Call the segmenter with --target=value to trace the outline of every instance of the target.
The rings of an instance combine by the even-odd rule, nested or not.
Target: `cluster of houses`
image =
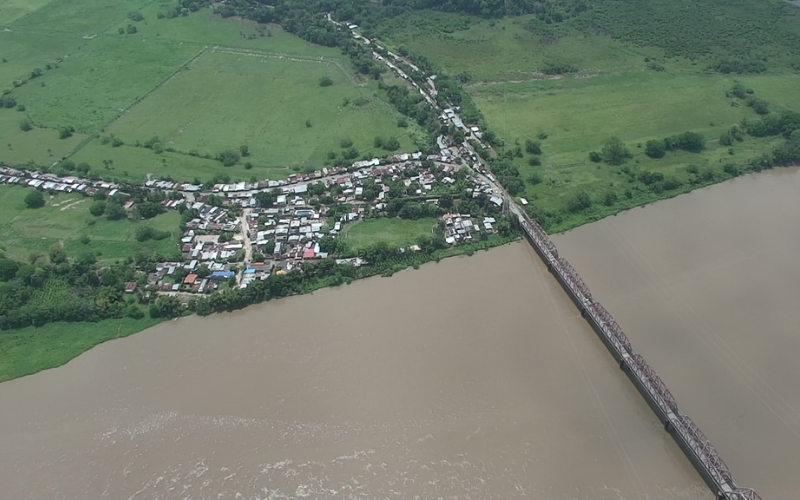
[[[453,214],[446,214],[443,216],[445,241],[451,245],[473,241],[474,235],[483,231],[487,234],[493,234],[494,230],[493,224],[497,221],[492,217],[484,217],[482,221],[477,221],[468,214],[463,214],[455,213]]]
[[[0,166],[0,184],[18,185],[25,186],[44,191],[50,191],[60,193],[80,193],[90,196],[101,190],[107,192],[110,197],[118,193],[119,185],[106,181],[94,181],[73,176],[61,177],[51,173],[42,173],[34,171],[25,171],[6,166]]]

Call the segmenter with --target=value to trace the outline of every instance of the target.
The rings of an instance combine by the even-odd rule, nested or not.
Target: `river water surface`
[[[711,499],[699,477],[528,245],[517,243],[467,258],[455,258],[407,272],[206,318],[186,318],[96,347],[63,367],[0,384],[0,499],[170,498],[382,498]],[[699,423],[743,485],[756,487],[765,499],[800,498],[800,333],[800,265],[800,173],[782,170],[739,179],[595,223],[555,238],[558,245],[672,390],[683,410]]]
[[[527,244],[517,243],[470,257],[449,259],[388,278],[378,278],[209,318],[185,318],[124,339],[103,344],[62,367],[0,385],[0,499],[173,498],[380,498],[676,499],[712,498],[701,480]]]
[[[604,304],[627,333],[635,350],[644,356],[669,387],[683,411],[691,416],[714,444],[740,484],[755,488],[764,499],[800,499],[800,264],[800,171],[794,168],[775,170],[740,178],[587,225],[554,238],[561,252],[581,274],[596,299]]]

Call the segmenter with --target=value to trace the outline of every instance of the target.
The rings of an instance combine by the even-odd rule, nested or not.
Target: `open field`
[[[25,132],[20,129],[20,122],[25,118],[25,114],[14,110],[2,109],[0,113],[0,163],[23,165],[32,162],[37,165],[50,165],[66,155],[87,137],[81,134],[76,134],[67,139],[61,140],[57,130],[42,128],[38,128]]]
[[[734,84],[734,78],[720,75],[633,72],[583,79],[567,78],[549,81],[484,85],[472,89],[476,102],[493,128],[510,148],[536,136],[541,130],[549,135],[542,143],[541,166],[529,166],[530,155],[514,160],[527,184],[526,196],[545,210],[561,211],[575,194],[584,191],[591,195],[595,205],[589,213],[569,215],[553,229],[560,230],[612,213],[677,193],[656,193],[636,190],[629,178],[645,170],[660,172],[681,182],[684,190],[691,187],[693,177],[686,169],[691,165],[699,171],[712,170],[719,181],[724,177],[722,170],[726,163],[741,164],[772,148],[780,140],[747,138],[730,149],[716,144],[721,133],[744,118],[755,118],[755,113],[748,107],[731,105],[725,93]],[[800,110],[800,74],[768,74],[738,78],[760,97],[789,109]],[[649,139],[662,139],[689,130],[702,134],[708,142],[703,153],[671,152],[663,159],[651,159],[644,154],[643,145]],[[620,137],[634,156],[622,167],[591,163],[588,152],[601,150],[605,140],[612,136]],[[613,193],[619,201],[604,207],[600,201],[609,193]],[[534,173],[542,182],[536,185],[528,181]],[[622,168],[627,168],[632,174],[623,173]],[[695,182],[695,187],[709,182]]]
[[[355,82],[340,61],[278,56],[272,54],[212,48],[105,130],[131,144],[158,136],[164,146],[180,152],[214,156],[227,149],[237,149],[242,143],[249,146],[250,156],[241,160],[255,164],[250,174],[264,178],[263,167],[277,167],[283,176],[287,176],[286,167],[312,167],[324,164],[331,150],[341,155],[340,141],[348,137],[362,154],[380,154],[372,145],[375,135],[399,137],[402,149],[408,150],[414,147],[408,130],[397,127],[398,114],[378,96],[378,89],[374,85]],[[334,84],[323,88],[318,81],[324,76],[330,77]]]
[[[380,218],[360,221],[346,227],[343,236],[350,250],[357,250],[379,241],[386,242],[392,247],[401,247],[413,244],[421,236],[429,235],[436,222],[435,218],[425,218],[417,220],[407,220],[395,218]]]
[[[105,320],[94,323],[81,322],[75,323],[52,323],[39,327],[29,327],[16,330],[0,332],[0,382],[27,375],[43,370],[60,366],[96,345],[111,339],[124,337],[158,324],[161,320],[147,317],[139,320],[127,318]]]
[[[4,214],[0,222],[0,246],[9,258],[26,261],[31,251],[46,254],[53,244],[62,242],[67,253],[71,258],[86,252],[94,252],[99,260],[114,260],[132,256],[139,251],[156,251],[163,254],[177,251],[176,240],[179,230],[179,215],[173,210],[148,221],[109,220],[104,217],[94,217],[88,211],[93,200],[77,194],[65,194],[47,197],[47,206],[37,209],[25,208],[24,198],[32,189],[19,186],[2,186],[0,188],[0,213]],[[176,237],[157,241],[138,242],[134,237],[136,228],[145,224],[160,230],[172,231]],[[91,241],[86,244],[79,241],[82,235],[90,235]]]
[[[644,68],[643,57],[660,57],[663,52],[657,49],[636,47],[606,37],[580,31],[570,26],[547,25],[531,16],[489,20],[458,14],[425,11],[410,14],[394,19],[379,30],[380,37],[394,48],[405,47],[412,53],[422,54],[449,74],[467,73],[473,82],[529,80],[542,77],[540,70],[545,61],[555,60],[568,62],[587,74],[613,72]]]
[[[16,165],[29,162],[48,167],[63,157],[74,154],[74,161],[87,161],[100,176],[138,182],[144,180],[147,173],[169,175],[177,179],[211,179],[220,171],[238,179],[286,177],[293,170],[321,167],[331,150],[341,154],[340,139],[351,138],[362,155],[370,153],[375,135],[397,136],[404,150],[413,149],[418,128],[401,129],[396,126],[397,114],[379,95],[376,83],[355,76],[348,58],[335,49],[313,45],[276,27],[235,19],[222,20],[206,9],[185,17],[158,20],[158,15],[175,6],[174,0],[125,0],[118,2],[79,0],[21,2],[17,0],[2,3],[0,19],[8,28],[0,32],[0,89],[6,89],[24,110],[0,109],[0,130],[5,141],[0,150],[0,160]],[[174,153],[164,158],[126,147],[103,151],[91,138],[114,132],[130,146],[158,135],[174,152],[216,156],[220,151],[248,144],[253,154],[239,166],[225,168],[219,162]],[[74,127],[76,135],[64,141],[58,138],[62,127]],[[18,124],[28,118],[37,128],[23,134]],[[335,81],[332,87],[319,87],[319,78],[327,74]],[[101,160],[113,160],[113,169],[104,168]],[[144,18],[135,22],[129,13],[138,12]],[[245,173],[244,162],[252,162],[253,168]],[[132,26],[137,32],[119,34]]]

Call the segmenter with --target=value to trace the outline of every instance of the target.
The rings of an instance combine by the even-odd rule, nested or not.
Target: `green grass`
[[[379,218],[360,221],[346,227],[343,233],[343,237],[349,249],[356,251],[379,241],[383,241],[394,247],[404,247],[415,243],[420,236],[429,235],[437,220],[433,218],[427,218],[415,220],[409,220],[393,218]]]
[[[676,194],[672,192],[655,194],[630,181],[630,176],[622,172],[622,168],[589,162],[588,152],[601,150],[605,140],[612,136],[620,137],[635,156],[625,164],[634,175],[643,170],[658,171],[685,184],[680,191],[708,183],[692,183],[693,177],[686,169],[692,164],[700,170],[713,170],[718,180],[728,177],[721,171],[726,163],[744,164],[748,160],[772,149],[781,139],[758,139],[749,137],[731,149],[719,146],[717,141],[722,132],[745,117],[752,118],[757,115],[745,106],[733,107],[724,94],[733,85],[733,77],[709,74],[678,74],[642,72],[631,72],[584,79],[567,78],[556,81],[494,84],[472,89],[474,97],[492,127],[510,147],[536,137],[539,131],[547,132],[548,138],[542,141],[542,166],[532,167],[526,162],[530,155],[514,160],[525,181],[535,174],[544,181],[537,185],[527,181],[525,196],[544,209],[563,212],[569,200],[582,190],[589,193],[595,204],[587,213],[566,215],[552,230],[563,230],[635,206]],[[768,74],[739,79],[761,97],[790,109],[800,108],[800,74]],[[662,159],[651,159],[644,154],[643,147],[647,140],[664,138],[688,130],[704,134],[708,146],[703,153],[672,152]],[[617,195],[619,201],[611,206],[603,206],[601,202],[608,192]]]
[[[527,80],[541,78],[540,68],[546,60],[568,61],[584,73],[615,72],[644,67],[643,57],[659,57],[663,51],[630,46],[607,37],[584,32],[567,25],[547,25],[531,16],[524,16],[495,20],[478,19],[471,16],[430,11],[424,11],[405,15],[384,24],[379,31],[381,38],[391,46],[397,48],[402,46],[429,59],[439,68],[450,74],[467,73],[474,82]]]
[[[375,135],[399,137],[403,150],[414,148],[408,129],[397,128],[397,113],[380,98],[374,85],[354,80],[337,59],[325,59],[275,56],[270,54],[219,49],[209,50],[106,130],[131,144],[158,136],[165,146],[186,153],[192,151],[213,156],[226,149],[236,149],[243,144],[249,145],[251,156],[241,161],[251,161],[256,166],[249,174],[265,178],[264,167],[277,167],[279,173],[286,177],[286,167],[312,167],[322,165],[329,151],[341,151],[339,144],[342,138],[350,138],[361,153],[378,154],[372,145]],[[328,75],[334,80],[334,86],[320,87],[319,78]],[[306,127],[306,120],[310,120],[312,127]]]
[[[25,132],[20,129],[20,121],[26,118],[26,113],[5,109],[0,109],[0,163],[4,162],[17,165],[33,162],[38,165],[49,165],[57,161],[77,146],[86,137],[81,134],[76,134],[67,139],[61,140],[57,131],[52,129],[38,128]]]
[[[0,110],[0,131],[4,140],[0,147],[0,159],[13,164],[31,163],[47,167],[67,155],[75,161],[87,161],[100,176],[139,182],[149,173],[170,175],[177,179],[209,179],[221,171],[240,179],[286,177],[294,170],[320,168],[328,159],[329,150],[341,153],[340,140],[349,136],[363,155],[372,154],[374,135],[397,136],[404,150],[414,149],[420,128],[398,129],[397,115],[384,99],[375,82],[355,77],[348,60],[339,50],[310,44],[274,25],[261,26],[249,21],[219,18],[206,9],[176,19],[158,19],[158,14],[175,6],[175,0],[61,0],[25,2],[9,0],[0,5],[0,22],[6,22],[9,29],[0,31],[0,89],[7,89],[26,111]],[[222,150],[248,144],[254,169],[245,172],[243,164],[227,169],[216,162],[174,153],[156,157],[133,147],[105,148],[90,139],[106,133],[116,133],[130,145],[160,135],[165,145],[185,154],[192,150],[214,156]],[[78,133],[68,141],[58,140],[58,127],[73,126]],[[38,128],[23,135],[19,129],[19,121],[27,116]],[[335,80],[335,86],[319,88],[319,78],[327,73]],[[119,35],[118,30],[132,24],[138,28],[136,33]],[[127,15],[136,10],[145,18],[135,23]],[[42,77],[29,78],[35,67],[43,70]],[[102,163],[103,159],[115,162],[110,172]],[[312,128],[305,127],[306,118],[311,120]]]
[[[92,200],[78,194],[64,194],[46,197],[47,206],[37,209],[25,208],[24,197],[32,190],[26,187],[1,185],[0,190],[0,213],[4,214],[0,222],[0,247],[9,258],[26,261],[31,251],[46,254],[55,243],[63,243],[68,256],[73,257],[86,252],[94,252],[102,262],[133,256],[137,251],[155,251],[165,254],[177,251],[176,243],[179,230],[179,215],[173,210],[148,221],[108,220],[104,217],[95,217],[88,213]],[[137,242],[135,238],[135,228],[145,223],[157,229],[171,231],[176,237],[158,241]],[[87,245],[79,241],[82,235],[89,235],[91,240]],[[93,225],[87,225],[88,221],[94,221]]]
[[[710,139],[717,139],[723,129],[755,114],[747,107],[731,107],[725,93],[733,86],[734,78],[717,75],[678,75],[648,72],[632,72],[624,74],[606,75],[583,79],[566,78],[561,80],[485,85],[474,89],[473,97],[494,130],[510,143],[528,138],[533,139],[539,130],[546,131],[549,137],[543,144],[544,151],[564,153],[575,151],[586,152],[601,148],[604,141],[611,136],[617,136],[627,141],[643,141],[689,130],[704,133]],[[761,79],[800,83],[800,76],[792,75],[758,77]]]
[[[6,25],[18,19],[35,11],[50,2],[52,0],[4,0],[0,5],[0,25]]]
[[[22,329],[0,332],[0,382],[35,373],[42,370],[60,366],[96,345],[111,339],[124,337],[158,324],[161,320],[153,320],[148,317],[140,320],[135,320],[128,318],[104,320],[96,323],[52,323],[39,327],[30,327]]]

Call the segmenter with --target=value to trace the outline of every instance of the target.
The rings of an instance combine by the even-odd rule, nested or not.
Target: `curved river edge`
[[[57,322],[38,327],[29,327],[21,329],[0,332],[0,383],[17,378],[61,366],[97,345],[112,340],[122,338],[143,331],[169,319],[147,317],[138,320],[126,317],[118,319],[109,319],[93,323],[87,322],[70,323],[64,322]],[[415,254],[387,269],[372,269],[362,267],[359,279],[371,278],[380,275],[387,277],[399,271],[456,256],[470,255],[481,250],[488,250],[520,239],[519,233],[508,237],[492,236],[487,241],[480,241],[444,249],[428,254]],[[305,291],[304,295],[328,287],[351,283],[354,279],[341,284],[332,285],[321,279]],[[193,314],[187,311],[187,315]]]

